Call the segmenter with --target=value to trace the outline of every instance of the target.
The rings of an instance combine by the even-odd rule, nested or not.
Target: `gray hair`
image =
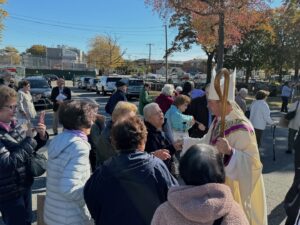
[[[161,92],[165,95],[168,96],[172,96],[174,92],[174,85],[170,84],[165,84],[164,87],[163,87]]]
[[[156,103],[150,103],[146,105],[143,110],[144,117],[145,121],[148,121],[151,116],[151,115],[155,108],[158,108],[156,107],[160,108],[158,104]]]
[[[241,88],[239,92],[239,95],[243,97],[246,97],[248,93],[248,90],[245,88]]]

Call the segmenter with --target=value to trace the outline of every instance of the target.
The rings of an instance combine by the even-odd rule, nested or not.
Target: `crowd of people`
[[[133,224],[138,225],[215,224],[268,225],[265,193],[259,149],[264,130],[267,124],[275,124],[270,115],[270,110],[266,100],[268,92],[259,90],[249,108],[246,103],[247,89],[243,88],[235,93],[235,71],[230,77],[226,111],[222,111],[222,101],[213,85],[208,85],[202,90],[196,89],[192,81],[185,82],[181,88],[166,83],[157,99],[148,94],[152,85],[146,82],[140,94],[138,107],[126,99],[127,84],[121,81],[116,82],[117,91],[109,98],[104,110],[112,117],[108,119],[98,113],[100,107],[94,100],[72,100],[71,90],[65,84],[64,79],[59,79],[51,94],[53,105],[53,138],[48,147],[46,194],[44,206],[44,220],[47,225],[70,224]],[[49,136],[44,123],[40,120],[36,123],[37,112],[35,111],[28,81],[20,81],[18,93],[7,85],[0,85],[0,210],[4,223],[8,225],[31,225],[32,215],[31,188],[34,178],[30,169],[32,155],[47,143]],[[291,152],[295,149],[295,180],[285,200],[287,209],[291,202],[299,202],[299,173],[300,109],[298,100],[290,107],[290,111],[296,111],[295,117],[289,123],[289,143],[287,151]],[[287,224],[294,224],[300,207],[296,205],[288,216]],[[62,125],[63,131],[58,133],[58,124]],[[220,131],[224,124],[224,133]],[[213,73],[212,84],[215,78]]]

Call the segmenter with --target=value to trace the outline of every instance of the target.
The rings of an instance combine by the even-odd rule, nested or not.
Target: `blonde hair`
[[[123,101],[119,101],[116,105],[112,113],[112,121],[115,121],[123,115],[127,114],[131,112],[135,113],[136,115],[138,108],[137,110],[137,106],[132,103]]]

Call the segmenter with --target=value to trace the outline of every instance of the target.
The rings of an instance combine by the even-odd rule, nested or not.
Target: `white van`
[[[97,84],[96,85],[96,90],[98,94],[103,93],[101,94],[105,96],[108,92],[112,93],[116,90],[116,86],[115,85],[117,81],[121,80],[124,76],[101,76]]]

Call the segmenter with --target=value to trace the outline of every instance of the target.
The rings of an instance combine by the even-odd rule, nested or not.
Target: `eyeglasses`
[[[9,106],[2,106],[1,109],[4,108],[6,108],[12,111],[15,111],[17,109],[17,105],[11,105]]]

